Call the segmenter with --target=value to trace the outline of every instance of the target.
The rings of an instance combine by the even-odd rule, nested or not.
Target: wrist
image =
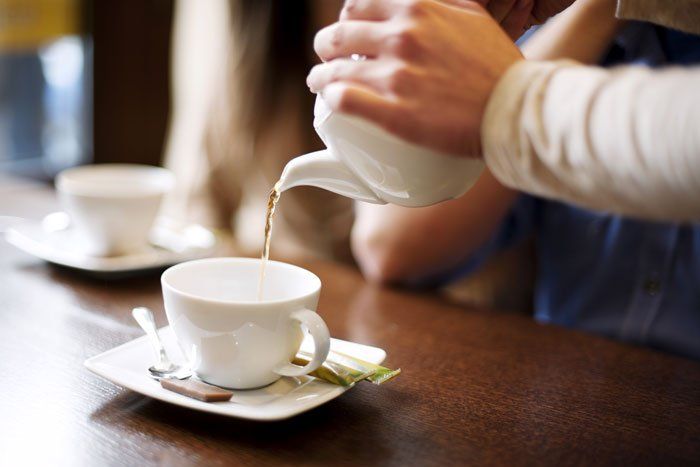
[[[501,92],[500,88],[508,75],[511,74],[511,70],[518,68],[522,63],[529,62],[521,56],[510,61],[502,66],[495,74],[495,79],[492,80],[490,89],[486,93],[479,117],[479,133],[481,142],[480,146],[481,150],[480,156],[483,156],[485,151],[484,142],[485,140],[484,135],[485,127],[488,123],[489,115],[494,112],[490,109],[494,100],[494,96]]]
[[[509,68],[496,85],[487,104],[481,128],[481,138],[484,160],[495,177],[506,186],[519,188],[513,180],[522,174],[513,173],[519,159],[531,157],[539,148],[534,147],[525,135],[529,132],[539,133],[542,119],[540,114],[543,107],[548,83],[557,72],[565,67],[580,66],[577,62],[569,60],[553,61],[542,61],[522,60]]]

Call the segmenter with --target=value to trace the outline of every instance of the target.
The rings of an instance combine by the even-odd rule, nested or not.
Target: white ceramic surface
[[[264,421],[270,421],[288,418],[309,410],[339,396],[351,388],[338,386],[309,376],[293,377],[284,377],[270,385],[259,389],[233,391],[234,395],[230,401],[209,403],[196,400],[164,389],[148,375],[147,369],[153,357],[148,338],[144,336],[86,360],[85,365],[90,371],[118,385],[162,401],[193,409],[227,416]],[[380,365],[386,357],[386,353],[382,349],[331,338],[331,349]],[[165,327],[158,331],[166,349],[176,363],[184,363],[184,359],[176,342],[176,338],[169,327]],[[309,338],[302,343],[302,350],[309,351],[313,350],[313,344]]]
[[[198,225],[179,227],[173,226],[164,219],[158,219],[150,234],[151,246],[140,251],[126,255],[105,257],[86,255],[83,251],[80,238],[70,226],[70,219],[64,212],[57,212],[48,215],[40,221],[27,220],[11,223],[5,233],[6,240],[11,244],[31,255],[52,263],[96,274],[119,274],[130,273],[169,266],[181,262],[213,255],[217,244],[215,235],[210,231]]]
[[[80,240],[81,247],[86,254],[97,256],[109,256],[124,255],[146,249],[148,245],[148,236],[158,212],[164,195],[174,186],[174,176],[170,171],[158,167],[130,164],[99,164],[83,166],[65,170],[57,176],[56,187],[62,206],[69,214],[73,225]]]
[[[325,360],[328,353],[330,339],[327,327],[316,311],[322,282],[316,275],[299,267],[275,261],[267,261],[263,299],[258,302],[257,291],[260,274],[260,260],[248,258],[211,258],[178,264],[165,271],[161,277],[166,315],[190,366],[201,380],[220,386],[243,389],[259,387],[270,384],[283,376],[301,376],[318,368]],[[314,358],[308,365],[301,367],[289,363],[297,352],[303,338],[302,325],[308,330],[315,342]]]
[[[328,149],[297,157],[288,163],[283,173],[282,191],[296,186],[305,185],[317,186],[358,200],[375,203],[390,203],[411,207],[425,206],[461,196],[474,184],[483,171],[484,165],[480,160],[449,156],[405,141],[392,135],[379,127],[362,119],[333,112],[325,104],[320,96],[316,99],[314,127]]]

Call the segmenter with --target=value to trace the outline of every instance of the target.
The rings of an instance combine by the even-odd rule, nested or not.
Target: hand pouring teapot
[[[282,191],[301,185],[316,186],[354,199],[377,204],[391,203],[409,207],[425,206],[461,196],[473,185],[483,170],[484,164],[480,160],[452,157],[405,141],[392,135],[379,127],[363,119],[335,112],[334,113],[318,95],[314,111],[314,127],[328,149],[299,156],[289,162],[284,169],[278,188]]]

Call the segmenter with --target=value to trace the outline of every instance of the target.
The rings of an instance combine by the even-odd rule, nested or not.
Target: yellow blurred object
[[[51,40],[60,36],[75,34],[79,32],[80,25],[79,0],[0,0],[0,51],[9,52],[34,49]]]

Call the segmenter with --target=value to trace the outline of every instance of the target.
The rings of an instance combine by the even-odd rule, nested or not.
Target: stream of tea
[[[265,221],[264,236],[264,243],[261,258],[260,274],[257,295],[258,301],[262,301],[263,298],[265,273],[266,265],[269,259],[271,235],[273,219],[276,207],[281,195],[280,189],[279,189],[283,179],[276,182],[273,188],[270,192],[267,205],[267,209]]]

